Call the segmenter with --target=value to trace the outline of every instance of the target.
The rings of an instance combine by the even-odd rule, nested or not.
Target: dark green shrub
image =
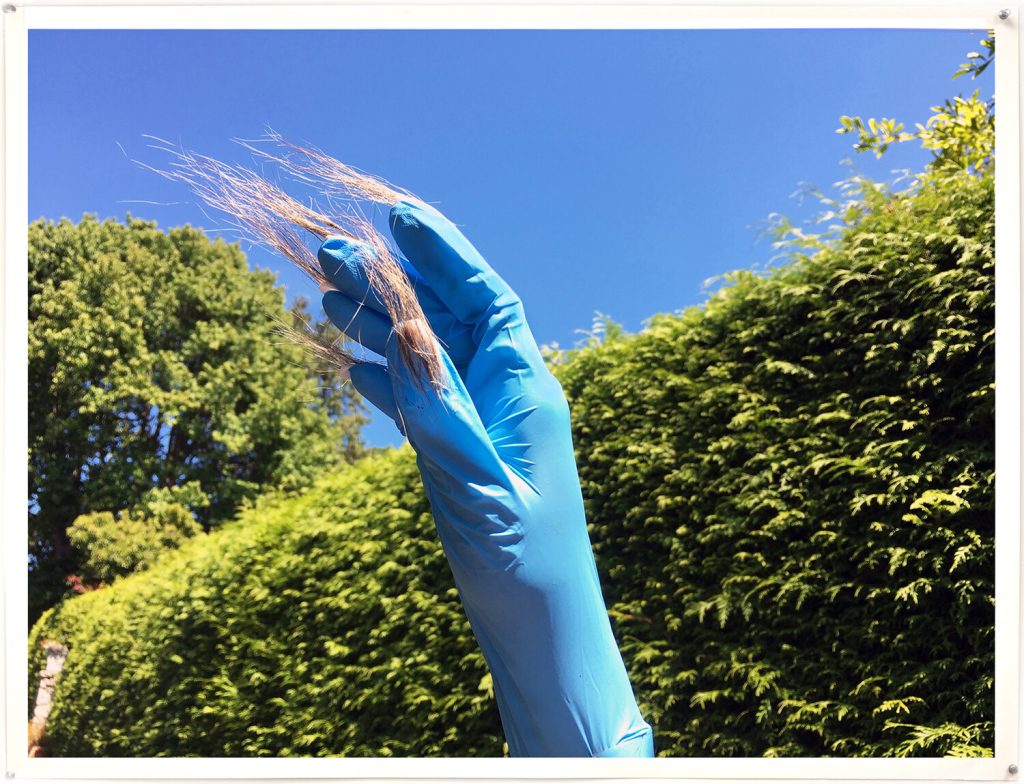
[[[69,640],[74,653],[68,656],[48,728],[48,753],[73,756],[454,755],[502,755],[502,738],[488,673],[466,622],[425,502],[409,449],[370,458],[323,480],[302,497],[264,501],[218,531],[191,541],[160,560],[155,568],[86,594],[47,612],[33,631],[31,673],[41,669],[39,641],[48,636]]]
[[[764,278],[741,272],[703,308],[655,319],[644,333],[575,354],[560,373],[573,407],[592,536],[621,643],[642,707],[655,725],[660,750],[687,755],[793,756],[992,755],[994,702],[994,349],[992,180],[963,177],[953,187],[929,188],[915,197],[872,195],[870,209],[838,245]]]

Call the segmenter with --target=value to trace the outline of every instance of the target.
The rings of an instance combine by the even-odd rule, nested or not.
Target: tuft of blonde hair
[[[369,282],[380,297],[395,327],[401,356],[410,368],[415,383],[427,382],[437,389],[443,388],[444,372],[438,339],[429,327],[408,275],[388,242],[369,221],[352,209],[343,215],[332,217],[323,214],[316,205],[307,206],[250,168],[226,163],[185,149],[175,149],[165,140],[155,139],[161,144],[153,146],[173,156],[169,169],[158,169],[137,161],[139,165],[166,178],[183,183],[208,206],[228,216],[231,223],[251,241],[284,256],[316,283],[322,292],[335,289],[302,237],[303,230],[321,242],[335,235],[364,244],[369,249],[364,262]],[[416,199],[413,195],[378,178],[359,172],[317,149],[292,144],[271,130],[266,137],[290,152],[280,157],[240,140],[235,140],[260,157],[276,164],[302,182],[313,186],[329,200],[339,197],[354,203],[366,201],[390,205],[402,199]],[[329,363],[345,372],[360,359],[310,330],[279,323],[280,330],[305,349],[308,355]]]
[[[317,186],[327,195],[354,201],[367,201],[389,206],[402,199],[417,199],[412,193],[383,179],[361,171],[332,157],[317,147],[297,144],[287,140],[279,133],[268,127],[263,138],[285,151],[283,155],[277,155],[243,140],[234,140],[261,158],[274,162],[298,180]]]

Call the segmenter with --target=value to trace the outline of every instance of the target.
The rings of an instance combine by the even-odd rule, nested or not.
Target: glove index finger
[[[485,319],[497,308],[518,305],[519,299],[505,281],[494,271],[477,250],[454,224],[434,208],[419,201],[408,199],[397,202],[392,208],[389,221],[393,237],[403,253],[453,314],[461,321],[475,326]]]

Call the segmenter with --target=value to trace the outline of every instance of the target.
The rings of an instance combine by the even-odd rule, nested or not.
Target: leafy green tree
[[[68,529],[69,540],[81,555],[81,571],[77,577],[83,587],[95,587],[148,566],[164,551],[177,548],[186,540],[204,532],[190,510],[202,509],[208,502],[197,481],[176,487],[151,489],[135,507],[115,515],[107,510],[80,515]]]
[[[123,522],[137,518],[124,513],[153,489],[197,483],[202,501],[185,505],[206,530],[226,518],[263,486],[301,487],[320,468],[358,450],[358,419],[348,418],[358,403],[339,391],[326,406],[298,348],[274,333],[274,320],[287,318],[283,292],[270,272],[250,270],[241,249],[189,227],[161,231],[152,223],[128,217],[124,223],[87,216],[79,223],[38,220],[29,226],[29,532],[31,617],[58,599],[65,589],[63,578],[81,565],[68,537],[68,528],[82,514],[107,511]]]
[[[982,100],[976,89],[970,97],[957,96],[931,108],[934,113],[925,124],[918,124],[915,132],[906,131],[903,123],[891,118],[863,120],[859,117],[841,116],[837,134],[857,133],[859,139],[854,148],[859,152],[873,151],[880,158],[892,144],[918,140],[924,148],[933,152],[934,158],[924,175],[928,178],[967,171],[978,174],[990,171],[994,163],[995,131],[994,99]],[[970,74],[973,79],[981,75],[994,60],[995,52],[994,36],[991,32],[980,42],[986,54],[971,52],[954,77]]]

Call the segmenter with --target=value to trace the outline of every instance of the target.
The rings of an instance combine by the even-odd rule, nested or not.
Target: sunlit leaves
[[[251,269],[241,249],[188,226],[161,232],[153,223],[135,219],[101,221],[87,214],[80,222],[39,220],[28,226],[29,515],[33,616],[61,595],[65,574],[82,566],[66,546],[65,531],[79,515],[104,511],[126,521],[139,518],[124,513],[152,489],[197,483],[204,502],[183,505],[207,527],[229,516],[264,485],[302,487],[319,470],[337,460],[347,438],[350,456],[360,420],[357,411],[327,404],[304,367],[302,351],[273,333],[274,318],[285,317],[284,294],[269,272]]]
[[[165,556],[150,570],[73,600],[44,617],[32,640],[34,652],[41,634],[70,640],[71,650],[49,726],[51,753],[66,755],[325,756],[371,756],[502,755],[502,740],[490,677],[467,623],[422,493],[412,453],[406,448],[327,476],[303,496],[266,498],[235,521]]]
[[[661,754],[916,756],[991,755],[993,700],[994,245],[992,177],[961,156],[962,171],[930,169],[931,179],[901,191],[860,180],[848,191],[850,220],[827,236],[796,232],[780,219],[777,247],[791,254],[789,265],[764,274],[732,272],[704,307],[655,319],[644,333],[563,357],[558,373],[571,399],[581,473],[598,561],[640,705],[654,721]],[[771,675],[770,681],[735,681],[739,661]],[[981,123],[973,146],[984,150],[992,124]],[[673,671],[696,673],[682,683],[666,677]]]

